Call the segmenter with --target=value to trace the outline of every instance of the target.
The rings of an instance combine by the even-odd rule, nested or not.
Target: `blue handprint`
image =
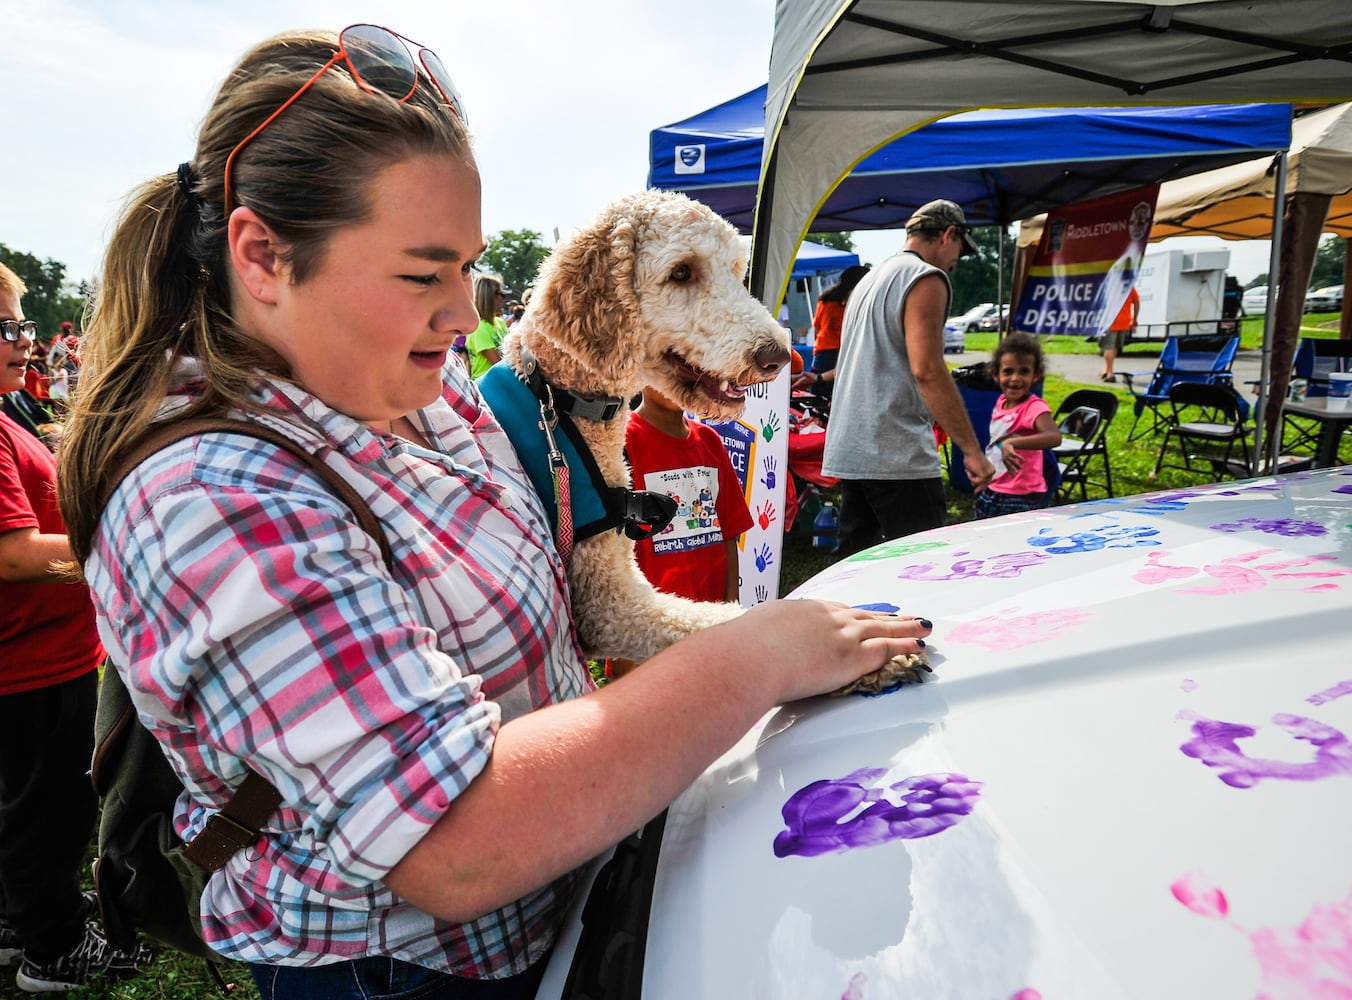
[[[766,456],[763,462],[763,469],[765,474],[761,481],[766,488],[773,490],[776,485],[776,474],[777,462],[774,456]]]
[[[770,548],[767,544],[763,544],[755,552],[755,564],[759,572],[764,572],[773,562],[773,556]]]

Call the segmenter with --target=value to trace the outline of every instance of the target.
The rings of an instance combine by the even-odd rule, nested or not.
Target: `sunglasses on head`
[[[26,321],[22,322],[10,319],[0,321],[0,338],[7,342],[14,343],[18,342],[21,336],[25,337],[31,341],[35,341],[37,336],[37,324],[33,321]]]
[[[408,46],[416,48],[423,71],[454,114],[463,122],[467,122],[462,100],[441,60],[433,51],[390,29],[368,24],[355,24],[340,31],[338,49],[326,63],[272,114],[236,145],[228,157],[224,172],[224,205],[227,220],[232,208],[231,172],[234,160],[242,149],[313,85],[324,73],[340,61],[344,62],[357,85],[369,93],[380,93],[402,103],[412,96],[418,86],[418,70]]]

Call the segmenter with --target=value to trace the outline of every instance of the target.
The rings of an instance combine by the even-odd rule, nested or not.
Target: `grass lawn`
[[[162,949],[153,968],[139,978],[116,983],[97,982],[85,989],[68,995],[76,1000],[175,1000],[220,995],[203,962]],[[1156,480],[1150,476],[1161,439],[1148,437],[1129,444],[1125,441],[1132,422],[1132,398],[1121,385],[1107,387],[1122,397],[1123,403],[1107,434],[1116,495],[1120,496],[1200,484],[1209,478],[1166,468]],[[780,595],[784,595],[829,565],[828,550],[813,548],[810,539],[791,532],[785,539],[781,562]],[[222,966],[225,982],[234,984],[228,996],[239,1000],[258,1000],[258,995],[245,967],[241,965]],[[1078,337],[1052,337],[1045,342],[1048,353],[1097,354],[1097,346]],[[1045,397],[1053,411],[1069,392],[1082,386],[1051,374],[1045,379]],[[996,334],[969,334],[967,363],[989,355],[996,342]],[[949,491],[949,523],[956,523],[971,519],[972,502],[969,496]],[[1261,319],[1245,319],[1240,340],[1244,349],[1260,347]],[[1325,324],[1337,322],[1337,315],[1313,315],[1305,317],[1306,326],[1319,326],[1307,334],[1337,336],[1336,327],[1330,332]],[[0,1000],[16,1000],[30,996],[16,989],[12,969],[0,982]],[[1136,348],[1144,356],[1158,353],[1158,344]],[[1345,445],[1339,457],[1352,462],[1352,446]],[[1126,356],[1136,353],[1129,347]]]

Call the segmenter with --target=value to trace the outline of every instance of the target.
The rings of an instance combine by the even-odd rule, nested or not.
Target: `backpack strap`
[[[385,566],[394,573],[393,554],[378,518],[354,488],[321,459],[288,436],[262,424],[221,417],[201,417],[156,425],[124,458],[103,499],[104,506],[121,482],[148,457],[184,439],[209,433],[223,433],[258,438],[292,454],[317,474],[332,492],[349,507],[363,530],[378,544]],[[273,785],[252,769],[248,769],[244,780],[217,814],[210,816],[204,829],[185,846],[184,854],[190,861],[211,872],[219,871],[237,852],[253,844],[264,824],[281,803],[281,795]],[[133,707],[129,703],[114,728],[136,721]]]
[[[152,455],[183,439],[209,433],[223,433],[258,438],[294,455],[324,480],[327,487],[350,508],[364,532],[377,542],[385,565],[393,573],[394,567],[393,555],[380,523],[367,504],[346,480],[317,456],[305,450],[303,445],[282,433],[262,424],[222,417],[199,417],[155,425],[125,457],[117,473],[109,479],[103,506],[126,477],[138,466]]]

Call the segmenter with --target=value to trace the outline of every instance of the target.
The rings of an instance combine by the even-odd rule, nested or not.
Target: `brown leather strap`
[[[126,455],[116,475],[110,479],[105,504],[122,481],[138,466],[152,455],[183,439],[210,433],[225,433],[261,439],[295,456],[324,480],[328,488],[349,507],[363,530],[376,541],[387,569],[394,573],[393,554],[378,519],[365,501],[336,471],[293,439],[267,426],[223,417],[203,417],[154,425],[144,438]],[[255,843],[262,826],[281,803],[282,796],[273,785],[252,769],[248,769],[244,780],[219,812],[211,816],[203,830],[185,847],[185,857],[211,872],[220,870],[237,852]]]
[[[236,789],[221,811],[212,815],[203,830],[185,846],[185,857],[207,870],[214,872],[224,867],[232,856],[255,843],[262,826],[281,803],[281,795],[273,785],[251,768],[241,785]]]
[[[345,479],[318,457],[305,450],[301,444],[284,434],[261,424],[223,417],[201,417],[155,425],[125,457],[118,474],[110,478],[105,503],[130,472],[152,455],[183,439],[210,433],[225,433],[257,438],[268,442],[298,458],[324,480],[329,489],[350,508],[361,528],[377,542],[385,565],[393,574],[394,568],[393,555],[381,525],[369,506]]]

